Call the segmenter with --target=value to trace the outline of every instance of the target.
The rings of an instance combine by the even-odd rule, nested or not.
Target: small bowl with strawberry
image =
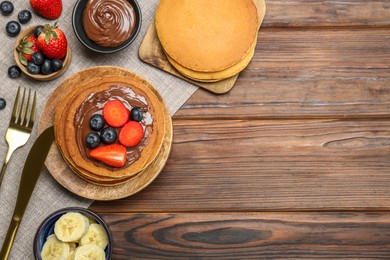
[[[47,24],[33,26],[21,32],[16,41],[14,48],[14,57],[17,64],[24,74],[34,79],[41,81],[47,81],[52,80],[62,75],[68,69],[71,59],[71,49],[64,33],[56,24],[52,25]]]

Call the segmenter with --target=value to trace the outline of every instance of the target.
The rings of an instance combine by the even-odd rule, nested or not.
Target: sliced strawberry
[[[130,146],[135,146],[140,142],[144,135],[144,131],[142,125],[138,122],[134,121],[130,121],[124,125],[121,129],[119,133],[119,142],[125,146],[132,147]]]
[[[117,144],[110,144],[112,145],[101,146],[90,151],[89,156],[103,163],[113,167],[122,167],[125,165],[126,161],[126,149],[123,145]]]
[[[129,110],[127,109],[121,101],[117,100],[111,100],[104,105],[103,110],[103,116],[107,124],[113,127],[120,127],[122,126],[129,120],[130,114]]]

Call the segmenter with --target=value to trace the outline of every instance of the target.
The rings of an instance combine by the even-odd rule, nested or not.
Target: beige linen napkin
[[[39,115],[48,97],[59,83],[76,72],[89,67],[101,65],[112,65],[124,67],[141,75],[153,84],[163,96],[170,110],[172,116],[194,92],[197,88],[183,81],[141,62],[138,57],[138,49],[151,22],[158,4],[158,0],[139,0],[143,18],[141,31],[136,40],[130,47],[116,54],[105,55],[93,53],[80,44],[73,32],[71,21],[71,17],[75,0],[63,0],[63,12],[57,24],[63,29],[71,46],[73,54],[72,62],[67,72],[58,79],[48,82],[40,82],[29,79],[25,76],[15,79],[8,78],[7,73],[8,67],[15,64],[12,51],[16,39],[6,35],[5,30],[6,23],[12,20],[17,20],[17,13],[24,9],[32,10],[28,0],[11,0],[15,8],[10,16],[0,16],[1,29],[0,34],[0,68],[1,73],[0,96],[6,99],[7,107],[0,111],[0,164],[2,164],[7,150],[5,135],[18,85],[32,88],[37,90]],[[72,194],[57,184],[45,168],[41,174],[31,199],[15,241],[10,259],[33,259],[33,238],[39,225],[47,215],[61,208],[73,206],[87,207],[93,202]],[[25,159],[32,144],[37,138],[37,130],[35,126],[32,136],[27,144],[15,152],[8,166],[0,192],[1,205],[0,210],[0,246],[2,245],[12,214],[19,185],[19,182]],[[39,17],[34,13],[30,22],[22,26],[22,30],[36,24],[52,22]]]

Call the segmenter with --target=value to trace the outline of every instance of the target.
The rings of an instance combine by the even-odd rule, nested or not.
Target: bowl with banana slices
[[[70,208],[65,208],[55,212],[46,218],[39,227],[35,236],[34,243],[34,251],[35,259],[39,260],[62,259],[90,259],[107,260],[111,258],[112,238],[107,225],[102,218],[87,209],[74,207]]]

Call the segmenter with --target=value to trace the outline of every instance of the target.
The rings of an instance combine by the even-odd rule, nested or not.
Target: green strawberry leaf
[[[27,60],[26,59],[20,51],[19,54],[19,61],[25,66],[27,66]]]
[[[26,42],[24,45],[24,47],[28,47],[29,48],[33,46],[35,44],[32,42]]]
[[[45,39],[46,45],[48,45],[50,41],[51,36],[50,33],[46,33],[45,36],[46,38]]]
[[[23,53],[27,54],[31,54],[34,52],[29,48],[23,48],[22,51]]]

